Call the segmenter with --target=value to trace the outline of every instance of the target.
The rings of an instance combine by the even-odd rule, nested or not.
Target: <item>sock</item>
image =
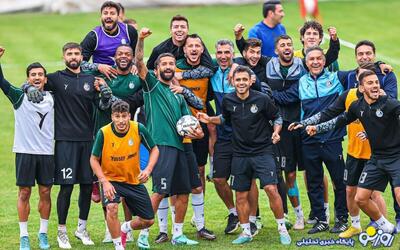
[[[250,215],[249,217],[249,221],[250,223],[254,223],[255,225],[257,217],[255,216]]]
[[[78,223],[77,230],[78,232],[82,232],[86,230],[86,226],[87,222],[86,220],[78,219]]]
[[[127,233],[131,231],[132,231],[131,225],[130,221],[128,222],[124,222],[121,227],[121,231],[125,233]]]
[[[235,207],[229,209],[229,214],[234,214],[232,215],[238,216],[237,211]]]
[[[183,233],[183,223],[174,223],[173,228],[173,238],[175,238],[181,236]]]
[[[285,223],[285,218],[280,218],[282,219],[276,219],[276,221],[278,225],[278,231],[281,232],[287,232],[286,226]]]
[[[65,232],[66,234],[67,230],[66,225],[58,225],[58,231]]]
[[[379,228],[383,229],[385,232],[385,229],[389,229],[393,226],[382,214],[381,218],[380,218],[375,222],[378,224]]]
[[[240,224],[240,226],[241,226],[243,230],[243,234],[248,235],[246,236],[251,236],[250,223],[243,223],[245,224]]]
[[[40,226],[39,233],[43,233],[47,234],[48,230],[48,220],[40,218]]]
[[[105,226],[106,232],[109,232],[109,228],[108,227],[107,221],[105,221]]]
[[[300,205],[296,207],[295,206],[294,210],[297,218],[304,218],[303,210],[302,209],[301,205]]]
[[[112,239],[115,249],[116,250],[124,250],[123,245],[122,247],[121,237],[119,237],[115,239]]]
[[[19,222],[20,232],[20,237],[26,236],[30,236],[28,234],[28,223],[27,221],[25,222]]]
[[[202,191],[200,194],[192,194],[192,205],[194,213],[196,225],[197,232],[198,231],[204,228],[205,221],[204,216],[204,195]]]
[[[358,216],[351,216],[351,223],[353,227],[359,229],[361,228],[360,221],[360,215],[356,215]]]
[[[209,156],[209,162],[210,166],[213,165],[213,156]]]
[[[159,226],[159,231],[163,233],[167,233],[168,227],[168,208],[169,210],[168,198],[164,198],[160,203],[159,207],[157,211],[158,222]]]
[[[171,212],[171,214],[172,222],[175,223],[175,206],[170,206]]]
[[[140,236],[141,235],[149,236],[149,228],[144,228],[146,229],[142,229],[140,232]]]

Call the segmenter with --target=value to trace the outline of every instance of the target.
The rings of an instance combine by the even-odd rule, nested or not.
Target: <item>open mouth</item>
[[[176,32],[174,33],[176,38],[180,40],[182,40],[186,37],[185,36],[184,32]]]
[[[125,58],[120,58],[119,61],[120,66],[124,67],[128,66],[129,62],[129,60]]]
[[[286,50],[282,53],[284,54],[282,55],[289,56],[293,53],[289,50]]]

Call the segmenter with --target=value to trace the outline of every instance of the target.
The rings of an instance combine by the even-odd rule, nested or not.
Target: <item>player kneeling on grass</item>
[[[53,120],[54,114],[54,101],[52,95],[47,92],[43,92],[42,100],[37,103],[30,102],[22,89],[13,86],[4,78],[0,65],[0,87],[13,105],[15,117],[15,131],[13,151],[16,155],[16,184],[19,188],[17,207],[18,211],[20,231],[20,250],[29,250],[30,246],[28,232],[28,218],[30,211],[30,206],[29,202],[32,188],[35,184],[35,179],[39,186],[39,199],[38,208],[40,215],[40,227],[38,235],[39,245],[40,249],[50,249],[47,235],[48,223],[51,207],[51,200],[50,193],[54,177],[54,124]],[[27,68],[27,91],[36,90],[42,91],[47,80],[45,68],[39,63],[32,63]],[[0,58],[5,50],[0,47]]]
[[[137,230],[150,227],[154,222],[154,214],[149,194],[143,184],[147,181],[158,159],[159,153],[158,149],[146,128],[141,124],[130,120],[131,116],[129,112],[129,104],[123,101],[116,101],[112,106],[111,123],[101,128],[97,134],[90,160],[91,166],[101,185],[102,200],[107,209],[107,223],[116,250],[125,249],[126,239],[126,234],[132,230]],[[125,198],[126,203],[131,213],[136,215],[135,219],[124,223],[121,229],[118,217],[118,203],[120,203],[122,197]],[[151,151],[147,167],[141,172],[140,167],[139,151],[141,142]]]
[[[249,219],[249,205],[248,198],[249,192],[253,178],[259,178],[260,182],[260,186],[264,189],[268,196],[271,208],[277,221],[280,238],[281,243],[287,245],[291,243],[291,239],[286,229],[282,201],[277,189],[277,180],[276,167],[271,145],[277,143],[280,139],[279,133],[282,127],[282,119],[278,110],[268,96],[260,92],[250,90],[252,70],[245,66],[238,66],[233,73],[233,81],[236,92],[225,95],[222,102],[222,115],[211,117],[204,113],[198,113],[198,119],[205,123],[211,123],[219,125],[224,122],[231,125],[233,129],[233,154],[231,176],[231,183],[232,189],[236,190],[236,203],[239,219],[243,232],[232,244],[242,244],[252,241]],[[269,121],[273,121],[274,124],[272,133]]]

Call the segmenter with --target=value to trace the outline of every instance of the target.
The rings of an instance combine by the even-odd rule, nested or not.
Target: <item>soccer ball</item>
[[[189,128],[193,130],[195,129],[199,126],[199,122],[194,116],[188,115],[184,115],[186,116],[182,116],[178,121],[176,125],[177,132],[180,136],[184,136],[188,135]]]

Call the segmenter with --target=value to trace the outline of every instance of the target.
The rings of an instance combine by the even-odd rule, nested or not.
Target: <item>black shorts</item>
[[[391,157],[383,159],[377,159],[373,157],[367,162],[361,175],[359,180],[358,187],[359,187],[371,190],[376,190],[384,192],[387,185],[390,180],[393,188],[400,186],[400,157],[396,157]]]
[[[56,141],[55,146],[55,184],[61,185],[74,184],[91,184],[94,179],[92,170],[90,164],[90,158],[92,147],[93,142],[89,141],[75,142],[77,141]]]
[[[166,195],[187,194],[191,193],[191,189],[189,171],[188,163],[186,157],[185,152],[178,149],[174,147],[169,146],[159,145],[159,157],[157,162],[152,173],[153,185],[153,192]]]
[[[110,181],[114,187],[116,192],[113,200],[109,200],[105,198],[104,193],[102,187],[100,188],[101,192],[101,196],[104,207],[111,203],[121,203],[121,197],[125,198],[125,201],[129,210],[133,216],[137,216],[144,219],[149,220],[154,219],[154,214],[150,197],[145,186],[143,184],[135,185],[119,182]]]
[[[35,180],[40,185],[47,186],[51,186],[54,181],[54,155],[39,155],[20,153],[16,153],[15,161],[16,169],[16,186],[26,187],[35,186]]]
[[[185,153],[187,159],[189,170],[190,180],[191,188],[194,189],[199,187],[202,186],[198,166],[195,155],[193,151],[193,148],[192,143],[184,143],[184,147]]]
[[[355,158],[348,154],[347,155],[344,173],[344,183],[348,186],[357,186],[358,184],[359,179],[364,168],[368,160]]]
[[[276,146],[274,150],[276,156],[278,161],[278,163],[282,170],[286,173],[295,172],[296,168],[300,171],[304,171],[304,166],[301,147],[302,146],[301,139],[301,135],[300,130],[291,131],[287,130],[288,124],[284,123],[283,127],[280,133],[280,142]]]
[[[225,141],[217,140],[214,146],[213,167],[213,178],[222,178],[229,179],[229,178],[231,174],[231,166],[233,154],[232,144],[231,141]]]
[[[206,124],[202,123],[200,123],[203,131],[204,133],[204,137],[200,139],[194,140],[192,140],[194,154],[195,154],[198,165],[199,166],[205,166],[207,163],[209,150],[208,145],[209,147],[209,134],[208,129]]]
[[[265,155],[253,156],[249,157],[235,156],[233,157],[232,162],[231,185],[232,189],[240,192],[249,191],[251,186],[252,179],[258,178],[260,182],[260,188],[263,188],[267,185],[274,184],[278,184],[276,169],[276,165],[274,157],[272,154],[263,154]]]

